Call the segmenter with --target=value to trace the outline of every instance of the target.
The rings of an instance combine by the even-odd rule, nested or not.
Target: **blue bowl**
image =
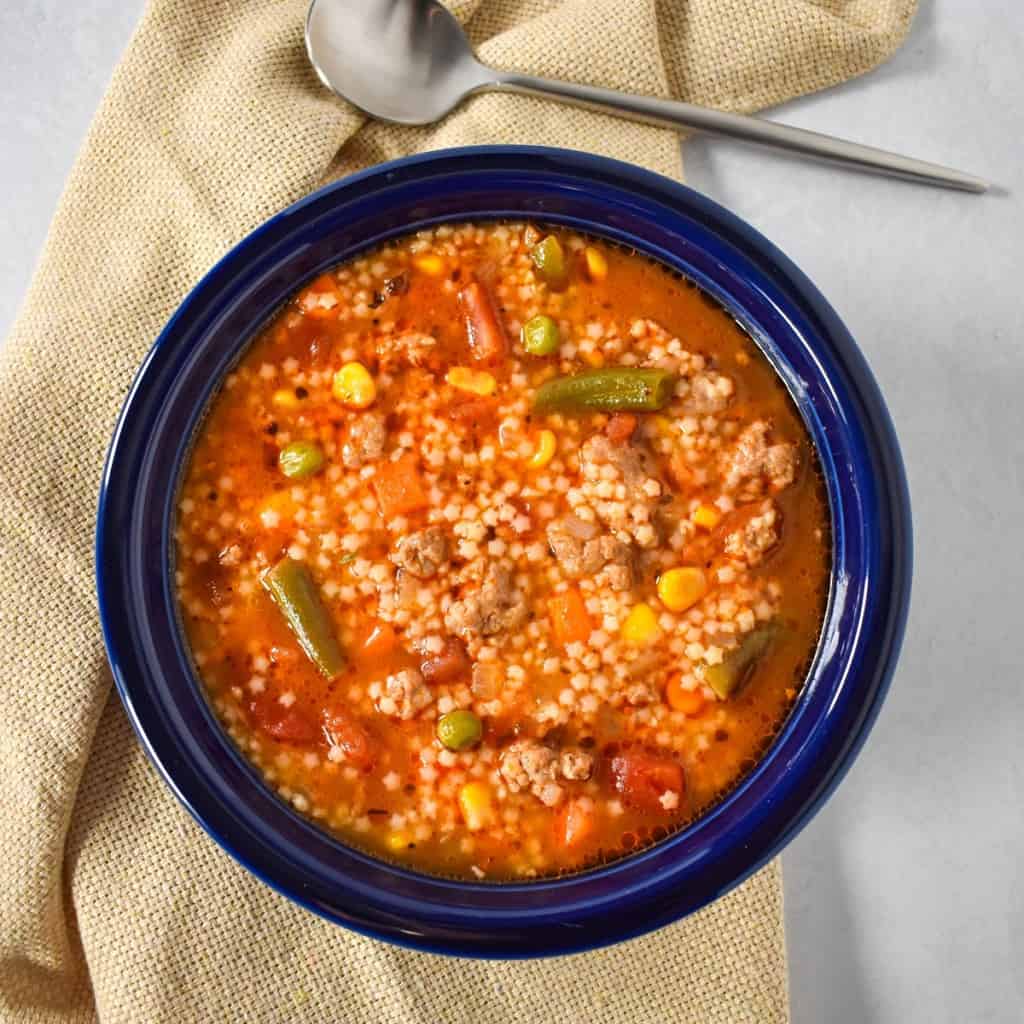
[[[96,547],[99,602],[106,644],[120,696],[145,750],[181,801],[215,841],[270,886],[320,915],[363,933],[415,948],[476,957],[530,957],[575,952],[639,935],[693,912],[734,887],[774,856],[801,829],[847,770],[878,712],[897,657],[907,613],[911,572],[911,530],[908,494],[896,438],[877,386],[851,336],[813,285],[781,252],[738,218],[685,186],[622,163],[571,151],[521,147],[486,147],[436,152],[385,164],[323,189],[266,222],[226,255],[192,291],[160,335],[135,379],[113,437],[100,494]],[[685,830],[621,861],[573,877],[496,885],[434,878],[388,864],[341,844],[283,804],[235,749],[211,713],[188,660],[169,571],[175,496],[192,433],[217,385],[257,330],[299,286],[325,269],[389,238],[440,222],[522,217],[566,225],[632,246],[683,272],[724,305],[755,339],[787,385],[818,447],[830,500],[834,567],[821,642],[799,699],[773,744],[753,772],[720,804]]]

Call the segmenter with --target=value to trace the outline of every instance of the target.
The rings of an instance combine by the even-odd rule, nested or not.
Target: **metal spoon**
[[[496,70],[479,62],[457,20],[436,0],[312,0],[306,23],[306,43],[310,61],[327,87],[372,117],[405,125],[425,125],[441,119],[469,95],[489,88],[538,95],[636,120],[674,128],[684,127],[715,135],[777,148],[927,184],[979,193],[988,190],[988,182],[955,170],[794,127],[674,101]]]

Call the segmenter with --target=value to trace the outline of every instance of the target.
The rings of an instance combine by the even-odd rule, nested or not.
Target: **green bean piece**
[[[556,323],[551,317],[544,315],[538,315],[533,317],[524,324],[521,330],[521,337],[523,348],[528,354],[536,356],[547,356],[557,352],[560,342],[559,330]]]
[[[556,237],[552,235],[548,235],[539,242],[531,251],[531,257],[535,266],[538,276],[550,286],[555,287],[562,285],[565,281],[567,274],[565,255],[561,245]]]
[[[614,367],[584,371],[571,376],[554,378],[542,384],[534,396],[533,409],[538,412],[609,412],[624,411],[651,412],[659,410],[670,401],[674,390],[674,377],[667,371],[659,369],[624,367]]]
[[[302,562],[286,557],[262,576],[262,584],[281,612],[304,652],[324,676],[331,680],[345,668],[346,659],[308,567]]]
[[[703,679],[714,691],[719,698],[726,699],[735,693],[748,678],[757,663],[766,653],[779,631],[773,623],[749,632],[739,645],[727,654],[720,663],[713,665],[705,665],[703,672]]]
[[[483,729],[481,719],[470,710],[458,709],[446,714],[439,719],[436,731],[438,739],[448,750],[459,751],[467,750],[480,742]]]
[[[279,467],[283,474],[291,479],[303,479],[311,476],[318,472],[323,466],[325,459],[323,451],[317,444],[307,441],[297,441],[289,444],[280,451],[278,461]]]

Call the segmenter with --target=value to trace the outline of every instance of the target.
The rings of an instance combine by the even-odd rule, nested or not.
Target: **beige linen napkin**
[[[0,356],[0,1015],[18,1021],[181,1022],[185,1021],[494,1022],[678,1022],[774,1024],[788,1019],[780,876],[775,864],[703,912],[662,932],[608,950],[556,961],[515,963],[456,961],[412,953],[360,937],[315,918],[256,881],[199,830],[147,762],[112,691],[99,634],[93,583],[92,534],[100,467],[115,418],[135,369],[170,313],[209,265],[264,218],[336,175],[411,151],[456,144],[510,142],[560,145],[601,152],[680,176],[679,140],[671,133],[522,97],[481,95],[434,129],[410,130],[369,123],[319,86],[306,64],[301,33],[307,0],[151,0],[73,169],[26,303]],[[452,5],[487,60],[502,66],[740,110],[760,108],[863,72],[889,55],[906,34],[915,0],[458,0]]]

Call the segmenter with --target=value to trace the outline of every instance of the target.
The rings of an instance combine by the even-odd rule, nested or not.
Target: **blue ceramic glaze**
[[[269,220],[224,257],[193,290],[162,332],[139,372],[117,425],[102,482],[95,550],[104,637],[119,692],[144,748],[180,800],[214,839],[268,885],[324,917],[369,935],[419,949],[479,957],[531,957],[585,950],[646,932],[695,911],[750,876],[796,835],[847,770],[876,716],[897,657],[908,606],[911,570],[910,504],[897,442],[879,391],[851,336],[813,285],[779,250],[729,212],[686,187],[622,163],[575,152],[527,147],[485,147],[443,151],[385,164],[327,187]],[[499,885],[437,879],[381,862],[337,842],[283,804],[239,755],[213,718],[190,666],[175,611],[170,573],[174,497],[191,435],[213,391],[254,333],[301,284],[328,267],[384,240],[443,220],[526,218],[567,225],[631,245],[678,269],[718,299],[744,325],[782,375],[821,453],[833,524],[834,566],[824,632],[806,685],[778,737],[755,771],[704,818],[659,844],[601,869],[564,879]]]

